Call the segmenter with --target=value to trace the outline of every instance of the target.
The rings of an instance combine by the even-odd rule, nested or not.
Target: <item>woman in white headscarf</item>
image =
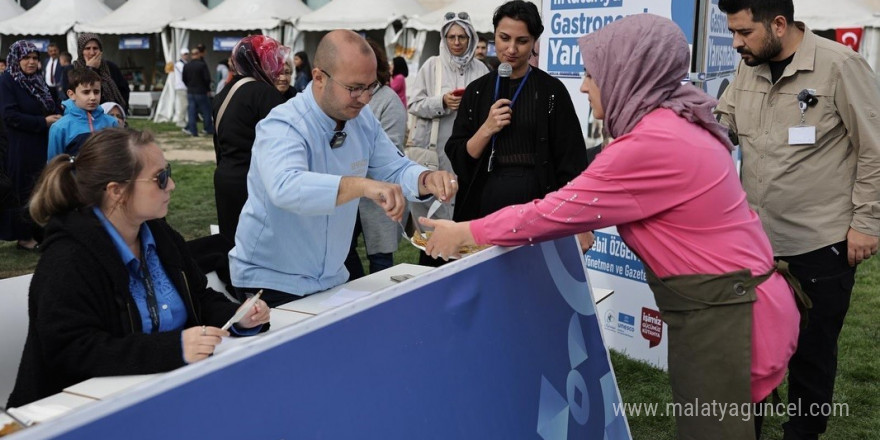
[[[441,30],[440,54],[429,58],[420,68],[414,82],[408,107],[409,113],[415,117],[415,123],[410,132],[410,137],[407,142],[407,155],[412,159],[430,168],[453,172],[452,166],[444,151],[444,147],[452,132],[452,128],[465,87],[474,80],[488,73],[488,68],[474,57],[478,40],[478,36],[472,25],[466,12],[448,12]],[[451,220],[454,206],[454,198],[451,203],[442,205],[432,217]],[[416,217],[427,215],[428,205],[413,203],[411,208]],[[439,265],[442,261],[429,258],[422,252],[419,264],[432,265]]]

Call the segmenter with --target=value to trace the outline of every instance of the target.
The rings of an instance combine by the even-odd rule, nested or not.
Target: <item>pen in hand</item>
[[[227,330],[234,324],[238,322],[247,315],[248,311],[254,308],[257,312],[259,311],[256,307],[257,302],[260,298],[264,290],[260,290],[257,294],[252,297],[245,302],[238,310],[226,323],[222,328],[222,330]]]

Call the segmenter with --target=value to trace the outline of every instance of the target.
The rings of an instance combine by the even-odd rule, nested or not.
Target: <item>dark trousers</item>
[[[358,236],[363,232],[360,216],[358,213],[349,252],[344,264],[350,274],[349,281],[351,281],[365,276],[364,269],[357,251]],[[369,269],[371,274],[389,268],[393,266],[393,253],[375,253],[367,255],[369,262]]]
[[[445,265],[450,261],[446,261],[440,258],[433,258],[427,255],[425,251],[419,251],[419,260],[418,264],[423,266],[434,267],[439,267]]]
[[[305,298],[306,296],[295,295],[280,291],[264,288],[266,289],[254,288],[242,288],[234,287],[236,298],[242,303],[262,289],[261,300],[265,301],[270,308],[274,308],[281,305],[301,299]]]
[[[207,134],[214,134],[214,126],[212,118],[212,111],[210,99],[206,94],[191,94],[187,93],[188,109],[188,120],[186,128],[193,136],[198,136],[197,125],[197,113],[202,117],[204,129]]]
[[[247,190],[247,171],[229,170],[219,165],[214,174],[215,199],[220,235],[224,236],[229,242],[234,244],[237,227],[242,209],[248,197]]]
[[[849,266],[847,259],[847,243],[845,241],[804,254],[777,258],[789,262],[791,272],[799,281],[812,302],[812,307],[808,313],[809,321],[806,328],[801,330],[796,351],[789,364],[789,379],[788,402],[800,408],[799,413],[789,415],[789,421],[783,424],[784,440],[817,439],[819,434],[825,432],[829,415],[814,415],[810,412],[819,412],[825,403],[831,405],[837,368],[838,340],[849,305],[855,278],[855,268]]]

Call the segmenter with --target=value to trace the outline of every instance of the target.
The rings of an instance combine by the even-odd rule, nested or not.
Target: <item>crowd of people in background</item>
[[[2,107],[2,175],[2,209],[0,213],[0,240],[16,241],[19,250],[38,250],[43,230],[28,217],[26,207],[33,185],[47,161],[60,154],[75,154],[91,134],[107,127],[126,127],[131,87],[116,63],[104,57],[103,42],[99,34],[83,33],[77,37],[77,57],[75,61],[70,53],[60,50],[58,43],[50,42],[43,53],[32,43],[22,40],[11,45],[7,56],[0,60],[0,80],[5,87],[0,100]],[[189,136],[214,135],[215,131],[213,120],[217,111],[217,96],[225,96],[226,84],[234,83],[238,73],[232,56],[218,62],[213,75],[205,60],[206,47],[198,44],[191,48],[182,48],[178,58],[166,71],[171,77],[168,86],[173,88],[173,121]],[[280,96],[279,103],[291,98],[304,89],[311,80],[311,66],[307,52],[298,52],[292,58],[286,50],[282,69],[276,74],[260,76],[263,82],[273,86],[271,97]],[[277,103],[274,99],[261,110],[251,113],[250,130]],[[233,125],[237,111],[233,105],[228,122]],[[219,145],[227,144],[227,136],[220,136]],[[46,145],[45,149],[29,147],[33,145]],[[218,147],[218,164],[223,149]],[[197,124],[200,120],[203,124],[200,131]]]
[[[312,58],[263,35],[245,36],[211,74],[202,44],[182,51],[173,66],[174,122],[189,136],[212,135],[217,165],[213,179],[220,234],[204,243],[214,258],[200,269],[216,270],[238,301],[265,290],[263,299],[232,332],[244,336],[257,333],[268,320],[268,309],[365,275],[356,244],[363,234],[370,273],[390,267],[409,213],[419,224],[435,229],[419,259],[421,265],[440,266],[467,244],[520,245],[576,233],[588,249],[595,228],[618,224],[623,239],[645,262],[649,283],[669,329],[669,373],[675,401],[762,402],[790,370],[789,400],[830,404],[836,375],[837,343],[855,280],[856,265],[877,253],[880,230],[880,130],[876,120],[880,98],[876,77],[861,57],[837,44],[821,40],[793,18],[792,1],[720,0],[743,62],[720,102],[680,80],[688,74],[690,47],[673,21],[646,13],[627,17],[579,39],[585,73],[581,89],[612,142],[588,153],[572,99],[561,81],[533,65],[544,24],[534,3],[513,0],[500,5],[493,16],[494,44],[477,33],[466,11],[448,12],[441,27],[439,54],[424,61],[412,79],[406,58],[387,53],[384,46],[345,29],[327,33]],[[77,60],[51,42],[44,57],[30,41],[15,41],[0,66],[0,139],[3,147],[0,204],[0,240],[15,241],[18,249],[44,251],[31,291],[31,326],[12,405],[30,402],[92,375],[151,373],[205,359],[227,332],[214,326],[237,310],[234,302],[209,289],[181,237],[163,221],[174,185],[169,164],[151,134],[124,130],[131,91],[117,64],[103,57],[103,42],[97,34],[83,33],[77,39]],[[760,438],[761,421],[677,417],[681,438]],[[49,375],[44,349],[72,344],[95,355],[76,357],[83,371]],[[760,119],[777,100],[795,109],[798,90],[812,85],[823,105],[788,115]],[[826,429],[827,418],[793,416],[784,426],[786,438],[815,438]],[[729,158],[736,142],[744,150],[741,179]],[[812,128],[812,142],[793,137],[789,128]],[[82,305],[91,294],[101,303],[100,317]],[[78,313],[64,328],[54,319],[68,310]],[[171,312],[156,311],[156,295],[171,303]],[[93,279],[108,279],[107,289],[91,292]],[[121,312],[113,288],[126,293]],[[181,269],[167,274],[162,265]]]

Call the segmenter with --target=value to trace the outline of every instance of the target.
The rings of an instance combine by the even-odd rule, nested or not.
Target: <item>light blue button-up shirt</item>
[[[232,283],[236,286],[246,288],[267,288],[298,295],[304,295],[332,288],[347,281],[350,275],[343,265],[349,249],[358,208],[358,198],[336,207],[336,200],[342,176],[366,177],[401,185],[405,198],[418,201],[418,176],[427,169],[407,159],[388,138],[379,122],[368,108],[362,109],[358,116],[345,124],[346,140],[340,148],[331,149],[329,143],[337,123],[322,111],[316,102],[310,84],[303,93],[275,108],[258,124],[247,181],[248,199],[241,214],[235,239],[235,246],[229,254]]]

